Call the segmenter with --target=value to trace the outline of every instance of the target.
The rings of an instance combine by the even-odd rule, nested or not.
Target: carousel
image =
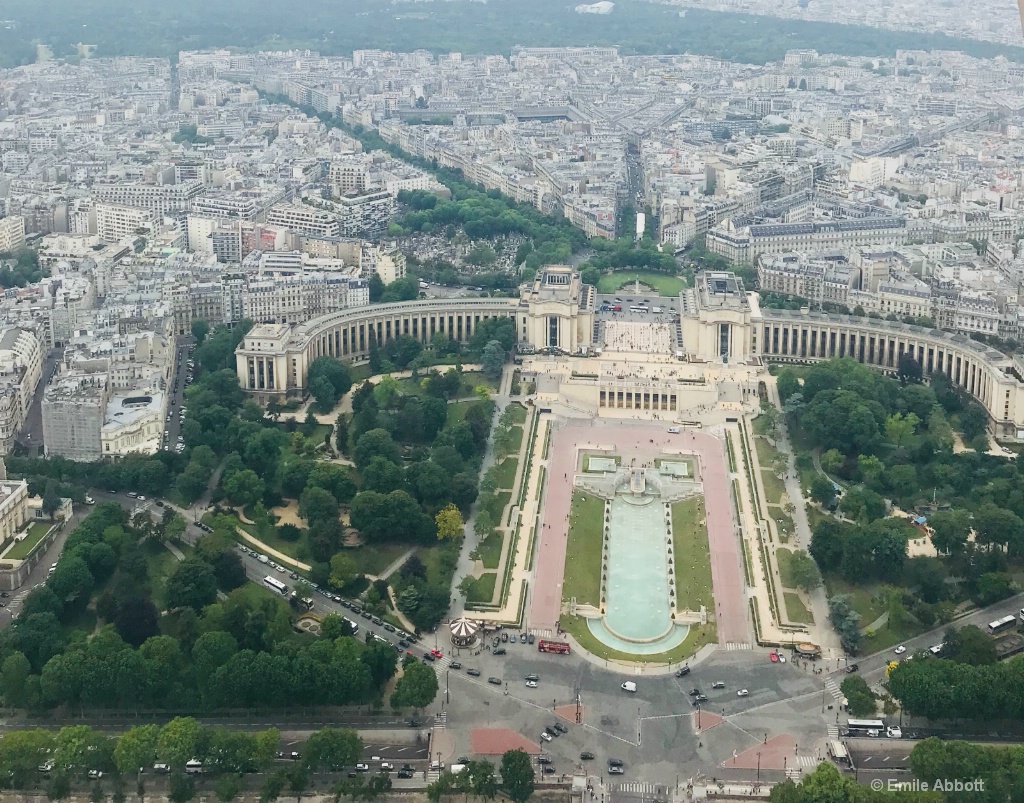
[[[467,648],[473,646],[477,639],[479,631],[479,625],[468,619],[463,617],[452,621],[450,625],[451,641],[454,646],[461,648]]]

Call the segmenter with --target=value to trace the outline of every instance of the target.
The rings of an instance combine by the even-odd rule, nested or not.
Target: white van
[[[195,759],[193,759],[186,762],[185,767],[185,774],[201,774],[203,771],[203,763]]]
[[[257,557],[258,561],[262,563],[267,564],[269,563],[269,559],[265,554],[261,554]]]
[[[454,775],[462,772],[466,768],[466,764],[452,764],[449,768],[449,772]]]
[[[630,693],[635,693],[637,690],[637,686],[635,682],[627,681],[622,683],[620,687],[621,689]]]
[[[671,427],[667,430],[669,434],[680,434],[681,430],[680,427]]]

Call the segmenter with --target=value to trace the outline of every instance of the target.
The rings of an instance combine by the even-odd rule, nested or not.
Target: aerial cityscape
[[[0,14],[0,749],[3,800],[319,801],[683,803],[694,800],[1024,800],[1024,111],[1024,9],[1007,4],[616,0],[560,7],[468,0],[321,5],[288,13],[220,0],[203,7],[36,6],[16,0]]]

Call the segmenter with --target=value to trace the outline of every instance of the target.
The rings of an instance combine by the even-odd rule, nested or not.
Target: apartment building
[[[154,215],[152,211],[135,207],[116,204],[97,203],[95,207],[97,236],[103,241],[109,243],[117,243],[127,238],[134,238],[144,233],[151,231],[155,224]]]
[[[201,181],[192,181],[179,184],[151,184],[135,183],[95,184],[92,189],[93,196],[100,202],[140,208],[153,212],[155,216],[160,217],[191,209],[193,201],[205,193],[205,187]]]
[[[353,191],[337,199],[338,222],[341,236],[353,238],[370,238],[377,237],[385,233],[395,214],[395,197],[386,190],[362,192]]]
[[[329,211],[308,204],[296,203],[284,203],[276,205],[269,210],[266,221],[270,224],[283,227],[300,234],[312,235],[322,237],[341,237],[341,229],[337,217]]]
[[[105,419],[106,406],[110,395],[108,377],[105,371],[92,371],[76,370],[59,375],[46,389],[42,402],[42,418],[45,452],[47,456],[59,456],[81,462],[89,462],[101,459],[103,452],[101,432]]]
[[[31,329],[19,327],[9,327],[0,331],[0,455],[9,453],[19,432],[25,421],[33,397],[41,377],[43,364],[43,348],[37,333]]]
[[[759,289],[763,292],[779,293],[804,298],[816,304],[825,302],[846,305],[849,298],[849,293],[855,284],[855,274],[843,253],[810,257],[795,252],[772,256],[760,256],[757,261]]]
[[[25,223],[24,218],[19,215],[8,216],[0,219],[0,253],[13,251],[22,247],[25,243]]]
[[[752,265],[759,255],[777,255],[793,251],[809,251],[813,252],[847,250],[865,246],[878,247],[892,247],[903,244],[907,238],[906,219],[891,217],[870,217],[857,219],[841,219],[824,222],[761,224],[738,227],[730,220],[712,229],[707,233],[707,246],[710,251],[741,265]]]

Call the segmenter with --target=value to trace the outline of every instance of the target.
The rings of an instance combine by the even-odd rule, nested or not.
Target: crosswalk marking
[[[802,776],[801,768],[789,767],[786,770],[786,775],[787,779],[799,782]]]
[[[819,761],[813,756],[797,756],[797,761],[796,762],[798,766],[812,768],[817,767]]]
[[[628,782],[612,786],[613,791],[625,793],[644,794],[656,794],[661,790],[657,784],[641,782]]]
[[[843,696],[839,686],[832,677],[825,680],[825,688],[830,692],[834,699],[838,700]]]
[[[726,651],[749,650],[753,649],[751,643],[741,643],[729,642],[726,646]]]
[[[827,738],[831,740],[839,739],[840,735],[839,727],[836,725],[827,725]]]

